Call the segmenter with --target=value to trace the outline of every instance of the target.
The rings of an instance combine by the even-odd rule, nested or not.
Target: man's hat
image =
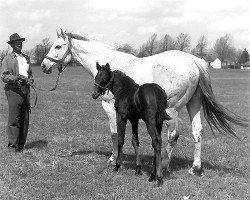
[[[10,44],[15,41],[19,40],[24,41],[25,39],[26,38],[22,38],[16,33],[12,34],[9,38],[9,41],[6,43]]]

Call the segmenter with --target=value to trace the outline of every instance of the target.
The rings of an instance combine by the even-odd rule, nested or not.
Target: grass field
[[[155,199],[159,200],[166,199],[174,200],[178,199],[205,200],[224,199],[231,200],[246,200],[250,198],[249,172],[250,166],[249,148],[250,144],[249,130],[241,127],[235,127],[242,142],[236,140],[226,136],[219,135],[213,136],[203,117],[202,162],[205,170],[201,177],[192,176],[187,173],[192,164],[194,147],[189,120],[185,108],[180,115],[181,122],[180,131],[181,135],[175,150],[171,164],[171,173],[169,178],[165,177],[163,187],[155,188],[155,183],[149,183],[148,179],[151,169],[151,163],[153,152],[150,138],[142,122],[139,126],[140,147],[142,154],[143,176],[135,176],[134,152],[131,143],[131,127],[128,125],[124,149],[124,163],[118,173],[112,173],[112,167],[106,163],[111,151],[111,143],[109,126],[107,117],[102,108],[100,100],[92,101],[91,94],[93,79],[80,67],[68,67],[61,76],[58,89],[52,92],[38,91],[38,100],[37,107],[31,111],[30,126],[26,148],[23,153],[9,153],[6,148],[7,141],[5,130],[8,114],[7,102],[1,81],[0,97],[0,200],[7,200],[18,199],[23,200],[49,200],[108,199]],[[243,117],[249,117],[250,83],[250,71],[244,70],[212,70],[211,74],[212,84],[216,97],[225,107]],[[33,71],[36,85],[45,89],[51,89],[54,85],[56,78],[56,71],[51,75],[46,75],[42,73],[39,67],[34,67]],[[32,104],[34,101],[34,93],[32,93]],[[167,139],[163,138],[164,145]],[[163,134],[167,131],[163,128]]]

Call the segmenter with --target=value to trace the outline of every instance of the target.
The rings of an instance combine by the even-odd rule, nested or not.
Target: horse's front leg
[[[114,106],[115,100],[116,99],[112,99],[108,101],[104,100],[102,100],[102,106],[106,113],[107,113],[109,121],[111,133],[112,144],[113,144],[112,150],[112,154],[108,161],[111,164],[115,166],[118,153],[118,139],[117,128],[116,111]]]
[[[116,161],[116,164],[113,170],[114,171],[118,171],[122,163],[121,157],[123,145],[124,145],[125,131],[127,122],[127,118],[123,117],[118,112],[117,117],[117,123],[118,139],[118,153]]]

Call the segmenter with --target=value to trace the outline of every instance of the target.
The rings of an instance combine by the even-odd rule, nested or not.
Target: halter
[[[67,50],[62,58],[58,60],[50,57],[46,55],[45,58],[46,58],[51,61],[54,62],[59,65],[62,66],[65,59],[69,52],[70,54],[72,46],[71,39],[72,38],[68,36],[68,40],[69,42]],[[60,70],[62,70],[61,68]],[[59,71],[59,68],[58,69]]]
[[[55,87],[49,90],[50,91],[56,90],[59,80],[60,74],[61,73],[62,73],[67,66],[67,63],[64,67],[63,69],[63,63],[66,57],[69,53],[71,53],[72,44],[71,41],[71,37],[68,36],[68,40],[69,42],[67,50],[62,58],[58,60],[50,57],[46,55],[45,58],[46,58],[51,61],[56,63],[57,65],[58,63],[58,75],[55,86],[53,86]]]
[[[112,73],[112,76],[109,82],[104,86],[102,86],[96,83],[93,84],[97,86],[97,87],[102,89],[102,91],[101,95],[104,95],[107,90],[108,90],[108,91],[107,95],[108,94],[110,90],[109,86],[110,87],[113,81],[114,77],[114,73]]]

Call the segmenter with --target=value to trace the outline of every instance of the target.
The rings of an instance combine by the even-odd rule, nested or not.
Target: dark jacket
[[[19,67],[18,62],[16,56],[14,52],[13,52],[9,54],[3,59],[2,64],[1,80],[5,83],[7,84],[16,83],[15,81],[17,76],[19,76]],[[26,59],[28,64],[29,64],[28,77],[29,79],[33,79],[32,72],[30,65],[29,57],[28,56],[23,54],[23,55]]]

